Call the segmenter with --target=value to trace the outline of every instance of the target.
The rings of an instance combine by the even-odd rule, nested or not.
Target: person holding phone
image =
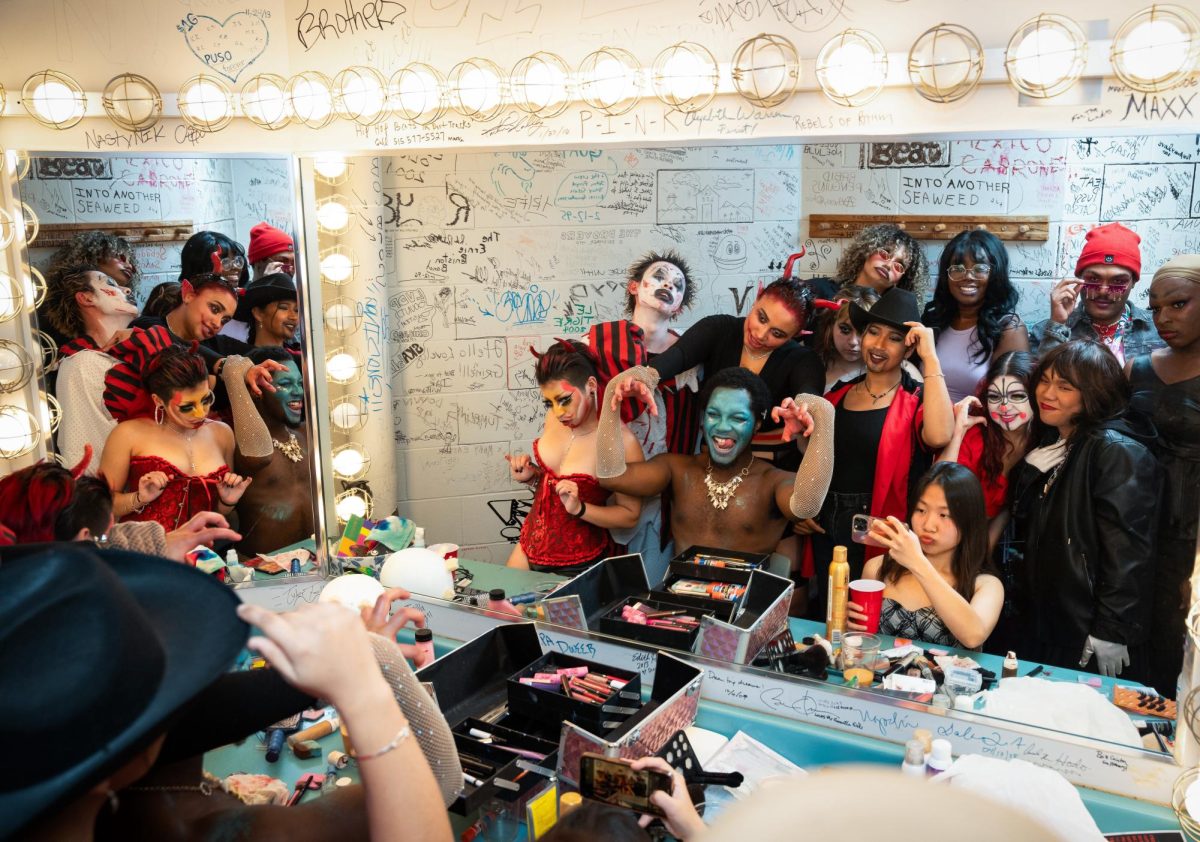
[[[878,632],[940,645],[969,649],[980,649],[996,625],[1004,602],[1004,589],[999,579],[987,572],[987,525],[982,488],[969,469],[954,462],[939,462],[922,477],[916,491],[917,501],[910,515],[911,527],[894,516],[872,519],[866,539],[888,551],[866,562],[863,577],[885,582]],[[867,631],[865,606],[848,602],[848,630]]]

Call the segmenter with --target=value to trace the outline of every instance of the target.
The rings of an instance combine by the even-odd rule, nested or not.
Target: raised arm
[[[643,497],[660,493],[670,485],[671,471],[667,454],[661,454],[652,460],[628,463],[626,433],[620,420],[619,400],[615,396],[629,384],[637,385],[652,392],[658,383],[658,375],[653,369],[639,366],[628,369],[609,381],[602,401],[597,436],[597,476],[602,487],[619,493]]]
[[[924,444],[931,449],[940,450],[950,443],[954,429],[954,412],[938,357],[932,329],[917,322],[905,322],[910,329],[905,344],[915,347],[921,360],[924,377],[924,396],[923,401],[924,413],[921,434]]]
[[[720,337],[727,329],[727,323],[735,317],[724,315],[714,315],[703,318],[683,333],[671,348],[655,357],[650,367],[657,371],[662,380],[666,380],[701,363],[705,362]]]
[[[254,366],[248,358],[240,356],[229,356],[222,368],[221,374],[230,402],[239,468],[243,471],[253,471],[265,466],[273,456],[273,446],[270,433],[256,405],[250,395],[245,379],[246,372]]]
[[[798,472],[793,475],[789,474],[776,486],[776,502],[779,509],[790,521],[801,521],[815,517],[820,511],[828,491],[833,469],[835,407],[823,398],[812,394],[799,394],[793,399],[787,399],[778,407],[772,410],[773,419],[784,424],[783,439],[790,440],[799,433],[809,440]]]

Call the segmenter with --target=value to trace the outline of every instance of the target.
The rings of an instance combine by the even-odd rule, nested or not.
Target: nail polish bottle
[[[417,668],[422,667],[436,659],[433,642],[433,632],[427,628],[420,628],[415,631],[415,637],[417,653],[416,657],[414,661]]]
[[[492,589],[489,593],[488,607],[491,611],[508,614],[519,617],[523,617],[523,613],[507,600],[505,589],[496,588],[498,589]]]

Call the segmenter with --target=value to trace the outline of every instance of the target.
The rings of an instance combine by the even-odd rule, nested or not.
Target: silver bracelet
[[[359,761],[375,759],[386,754],[394,749],[412,734],[407,722],[389,743],[377,751],[370,754],[357,754],[357,760]]]

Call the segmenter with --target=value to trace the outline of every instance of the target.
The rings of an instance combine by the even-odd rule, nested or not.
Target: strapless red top
[[[154,471],[161,471],[168,476],[169,482],[159,497],[145,506],[141,512],[132,512],[124,517],[124,521],[157,521],[169,532],[178,528],[200,512],[217,510],[220,500],[217,490],[217,484],[230,469],[225,464],[207,475],[193,476],[184,473],[171,462],[156,455],[131,456],[128,483],[129,488],[136,489],[141,476]]]
[[[521,530],[520,543],[530,561],[537,564],[551,566],[571,566],[599,559],[611,554],[614,544],[607,529],[596,526],[567,513],[554,487],[557,480],[572,480],[578,485],[580,499],[589,505],[604,505],[612,493],[600,486],[596,477],[584,474],[557,475],[545,465],[540,456],[538,445],[540,440],[534,440],[533,445],[534,456],[543,469],[531,507]]]

